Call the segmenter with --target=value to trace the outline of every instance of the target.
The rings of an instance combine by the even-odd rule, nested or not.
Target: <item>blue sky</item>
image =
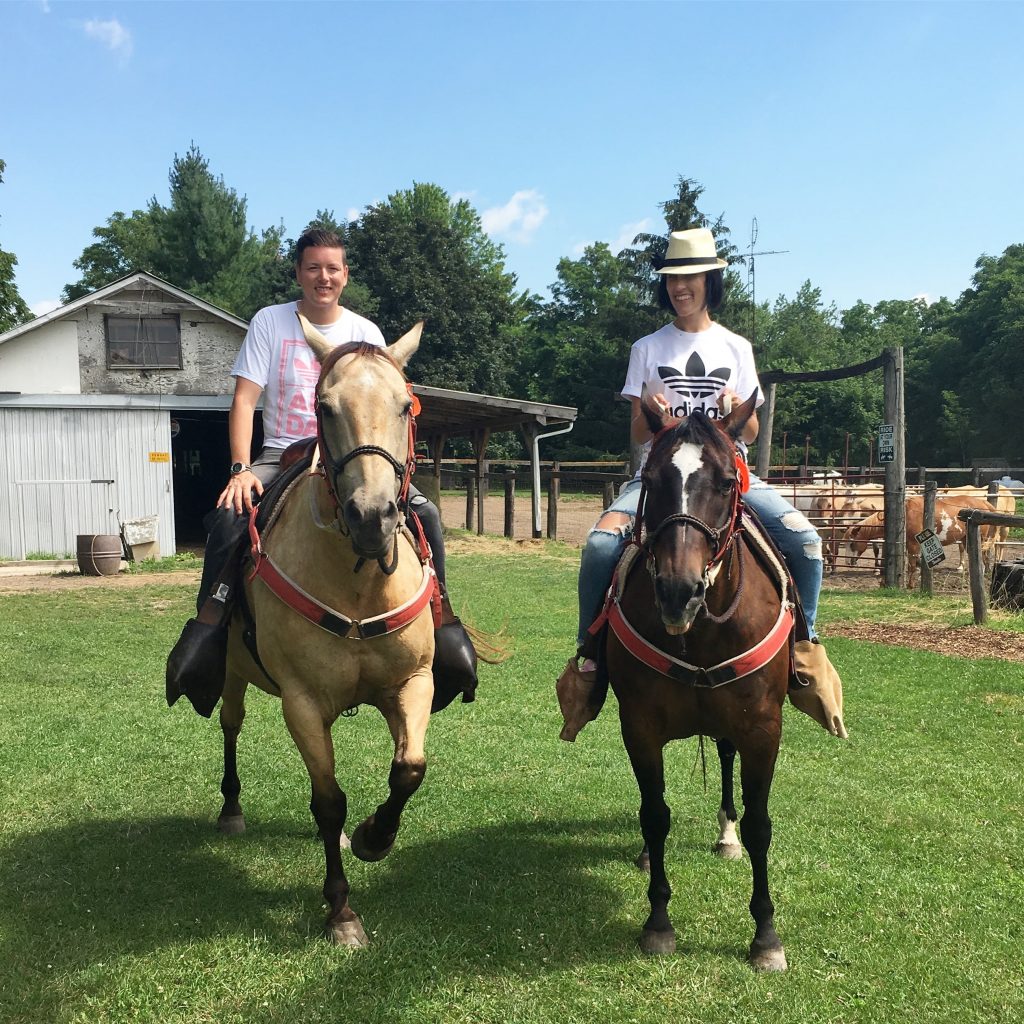
[[[143,207],[152,195],[167,202],[167,169],[193,140],[227,184],[246,196],[251,226],[282,224],[293,238],[320,207],[348,216],[417,180],[471,199],[523,287],[542,293],[555,278],[557,261],[597,239],[619,247],[638,230],[664,230],[658,204],[671,196],[680,174],[704,184],[704,212],[724,215],[738,245],[748,249],[753,218],[758,222],[757,250],[787,250],[757,259],[757,299],[793,294],[807,278],[840,307],[890,298],[957,296],[970,282],[976,258],[1024,241],[1023,3],[915,3],[494,3],[0,2],[0,157],[8,164],[0,195],[0,246],[16,254],[18,289],[37,313],[53,305],[65,284],[79,276],[71,265],[112,212]]]

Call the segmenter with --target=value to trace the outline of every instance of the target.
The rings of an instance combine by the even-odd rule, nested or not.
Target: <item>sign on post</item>
[[[895,428],[893,424],[881,424],[878,429],[878,459],[879,463],[891,463],[895,461]]]
[[[941,543],[932,530],[925,529],[914,535],[921,547],[921,552],[929,568],[933,568],[945,560],[945,554]]]

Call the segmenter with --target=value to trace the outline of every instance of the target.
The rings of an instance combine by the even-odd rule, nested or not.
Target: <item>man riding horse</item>
[[[316,435],[314,395],[320,367],[303,337],[296,314],[302,314],[333,347],[356,341],[383,348],[385,341],[377,325],[339,304],[349,276],[345,246],[337,234],[320,228],[306,231],[297,241],[295,275],[303,294],[300,300],[264,307],[254,315],[231,372],[236,384],[228,421],[231,464],[228,481],[206,521],[208,536],[195,620],[190,621],[169,660],[168,697],[172,702],[183,692],[201,714],[211,714],[223,682],[196,667],[221,664],[227,641],[227,626],[237,596],[239,563],[246,549],[248,515],[268,484],[281,474],[281,456],[290,445]],[[444,699],[435,701],[434,711],[461,693],[465,702],[473,699],[476,687],[476,654],[466,630],[452,612],[445,588],[445,551],[440,517],[436,506],[413,486],[408,487],[408,507],[418,516],[431,551],[443,598],[444,622],[436,632],[435,689]],[[263,399],[264,446],[252,459],[253,416],[261,395]]]

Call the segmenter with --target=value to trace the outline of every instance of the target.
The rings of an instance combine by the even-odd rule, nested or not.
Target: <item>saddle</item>
[[[250,552],[250,523],[246,516],[239,516],[230,524],[237,537],[228,537],[226,561],[196,617],[189,619],[169,656],[166,668],[166,699],[170,707],[184,694],[201,716],[210,717],[222,693],[226,668],[228,627],[236,602],[243,619],[243,642],[269,683],[279,689],[259,657],[255,618],[245,596],[242,575]],[[436,687],[431,712],[445,708],[460,694],[465,704],[474,701],[477,682],[475,649],[460,619],[454,613],[447,595],[441,588],[440,623],[435,629],[435,654],[433,666]],[[312,465],[316,444],[315,436],[295,443],[282,453],[279,473],[255,503],[254,527],[257,536],[266,534],[273,526],[286,495]],[[415,530],[406,530],[422,562],[430,562],[430,551],[418,523]]]

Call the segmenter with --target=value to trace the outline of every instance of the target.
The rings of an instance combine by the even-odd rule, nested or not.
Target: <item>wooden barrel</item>
[[[119,572],[122,555],[122,547],[119,535],[99,535],[77,535],[77,558],[80,571],[85,575],[97,576],[106,575],[114,575]]]
[[[1024,610],[1024,561],[1001,561],[995,563],[993,567],[990,590],[990,599],[993,606],[1011,610]]]

